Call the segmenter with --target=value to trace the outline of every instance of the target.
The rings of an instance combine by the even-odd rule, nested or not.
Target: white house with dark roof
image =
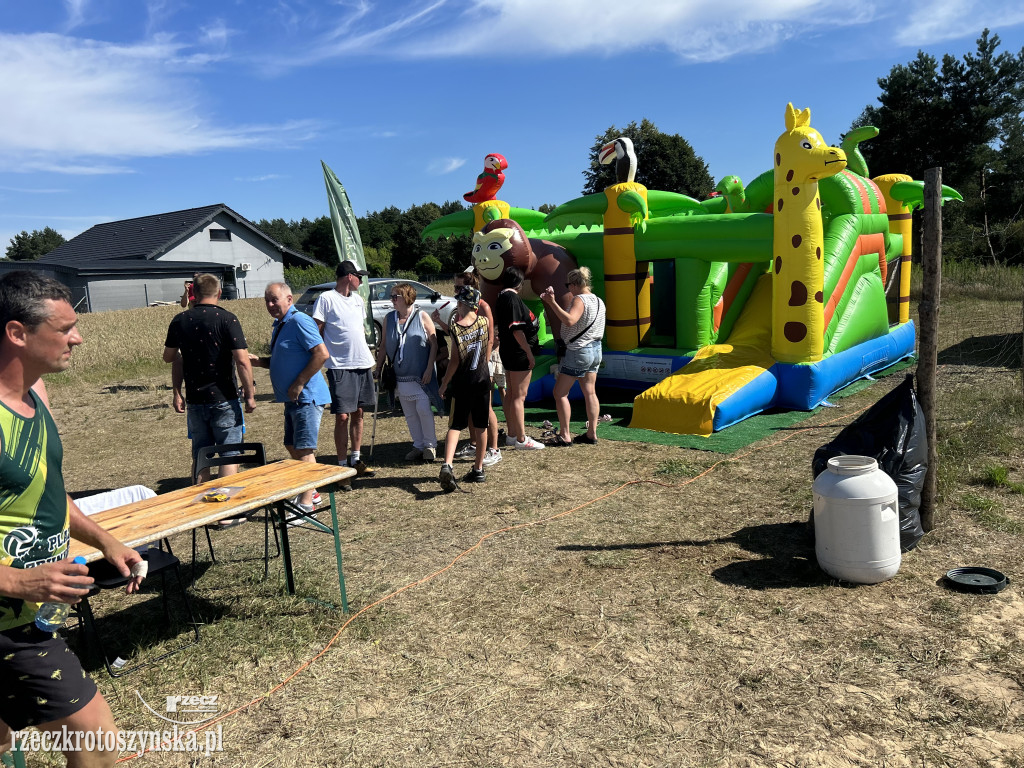
[[[261,297],[268,283],[283,280],[283,267],[319,265],[319,261],[283,246],[223,203],[95,225],[34,262],[0,260],[0,273],[20,269],[39,271],[69,285],[77,311],[99,311],[148,306],[158,302],[177,302],[184,291],[184,281],[191,280],[195,272],[210,272],[222,279],[224,299]]]

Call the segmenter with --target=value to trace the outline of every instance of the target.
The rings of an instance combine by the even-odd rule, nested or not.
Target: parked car
[[[408,283],[415,289],[417,298],[415,303],[418,308],[430,314],[437,308],[445,327],[456,308],[456,301],[453,297],[444,295],[419,282],[392,278],[369,278],[368,282],[374,322],[375,340],[382,338],[384,319],[393,308],[390,298],[391,290],[400,283]],[[335,287],[336,282],[328,282],[309,287],[294,304],[298,310],[311,315],[317,299],[322,293]]]

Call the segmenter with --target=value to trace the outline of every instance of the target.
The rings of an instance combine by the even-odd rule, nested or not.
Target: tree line
[[[976,51],[958,59],[948,54],[939,61],[920,50],[911,62],[893,67],[887,77],[879,79],[879,104],[867,106],[852,127],[872,125],[880,129],[877,138],[860,145],[872,175],[901,172],[921,181],[927,168],[942,167],[942,182],[960,191],[965,203],[946,204],[943,213],[943,257],[958,261],[1004,264],[1024,264],[1024,47],[1017,53],[999,52],[1000,38],[986,29],[976,41]]]
[[[867,105],[850,128],[874,124],[880,135],[860,145],[872,175],[900,172],[921,180],[929,167],[942,166],[944,183],[960,191],[966,202],[947,205],[944,211],[944,255],[954,260],[1001,264],[1024,264],[1024,48],[1018,53],[999,52],[1000,38],[986,29],[977,41],[977,50],[959,59],[947,54],[940,61],[920,50],[912,61],[894,66],[887,76],[879,79],[878,105]],[[429,202],[402,210],[393,205],[357,218],[369,272],[376,276],[404,273],[425,276],[457,272],[470,263],[470,237],[420,241],[420,231],[437,218],[467,208],[461,200],[441,203]],[[594,138],[581,194],[597,193],[615,181],[613,166],[598,163],[600,146],[620,135],[631,137],[638,160],[636,180],[649,188],[677,192],[702,200],[714,191],[714,182],[704,161],[682,135],[663,133],[647,119],[620,127],[612,126]],[[276,241],[332,266],[338,261],[329,216],[309,220],[262,219],[255,224]],[[65,240],[50,227],[14,236],[6,257],[13,259],[36,259]]]

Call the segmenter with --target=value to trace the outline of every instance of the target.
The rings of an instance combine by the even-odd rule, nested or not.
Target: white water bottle
[[[35,619],[35,624],[40,631],[52,633],[57,631],[66,622],[71,610],[72,605],[62,602],[48,602],[41,605],[37,612]],[[72,563],[86,565],[85,558],[78,556],[73,559]]]

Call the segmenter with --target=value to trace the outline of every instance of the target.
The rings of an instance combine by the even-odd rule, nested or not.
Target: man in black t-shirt
[[[221,295],[220,281],[212,274],[200,274],[194,280],[195,306],[175,316],[169,325],[163,356],[164,361],[174,365],[179,358],[187,397],[182,398],[180,381],[175,368],[173,380],[175,412],[187,412],[188,431],[192,441],[193,465],[201,448],[211,445],[242,442],[244,421],[235,376],[236,369],[240,380],[247,414],[255,410],[253,381],[247,346],[239,321],[234,314],[218,306]],[[220,476],[227,476],[237,471],[237,464],[221,467]],[[203,470],[199,477],[200,482],[209,479],[209,470]]]

